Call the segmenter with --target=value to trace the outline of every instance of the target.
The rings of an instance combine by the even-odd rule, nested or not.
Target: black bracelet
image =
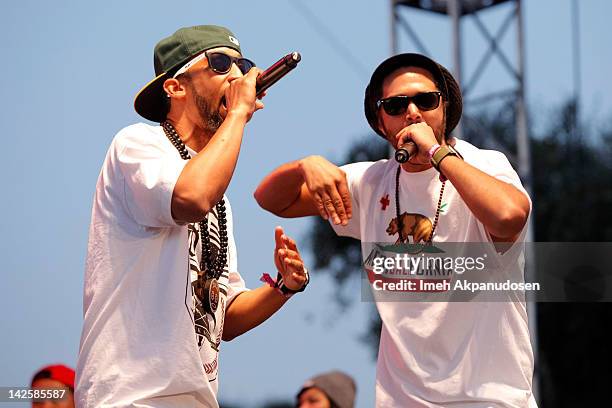
[[[282,276],[279,272],[277,276],[276,288],[280,290],[282,294],[287,297],[291,297],[293,295],[297,293],[303,292],[307,286],[309,282],[309,275],[308,270],[304,267],[304,272],[306,276],[306,280],[304,284],[300,289],[296,290],[291,289],[287,287],[284,283]]]

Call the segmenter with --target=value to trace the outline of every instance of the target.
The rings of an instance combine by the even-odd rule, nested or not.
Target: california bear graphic
[[[426,217],[420,214],[403,212],[400,216],[402,224],[401,237],[399,234],[396,243],[406,242],[409,236],[413,236],[413,243],[424,242],[429,238],[433,228],[432,222]],[[393,218],[386,230],[387,234],[392,236],[398,233],[398,225],[397,218]]]

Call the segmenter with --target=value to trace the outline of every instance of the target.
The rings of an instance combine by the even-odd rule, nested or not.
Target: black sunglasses
[[[395,116],[405,113],[410,103],[412,102],[421,110],[426,111],[435,109],[439,106],[441,94],[439,91],[434,91],[428,92],[419,93],[413,96],[400,95],[378,100],[377,103],[377,110],[382,106],[384,110],[388,115]]]
[[[233,63],[235,63],[243,74],[247,74],[251,68],[255,67],[255,63],[250,60],[246,58],[238,57],[233,57],[223,53],[218,52],[214,52],[210,53],[206,52],[206,56],[208,61],[209,67],[216,73],[220,74],[224,74],[228,73],[231,69]]]

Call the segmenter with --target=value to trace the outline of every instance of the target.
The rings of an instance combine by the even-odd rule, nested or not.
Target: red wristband
[[[298,290],[294,290],[286,287],[279,272],[276,279],[272,278],[268,273],[264,273],[260,279],[260,281],[265,283],[287,298],[289,298],[295,294],[304,291],[309,282],[309,275],[308,271],[305,267],[304,270],[306,277],[306,281],[302,287]]]

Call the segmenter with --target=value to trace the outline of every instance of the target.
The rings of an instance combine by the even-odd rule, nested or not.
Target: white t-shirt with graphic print
[[[504,407],[523,408],[537,406],[532,392],[533,358],[528,327],[528,319],[524,302],[433,302],[379,301],[377,307],[383,322],[377,366],[376,407]],[[392,220],[396,218],[395,194],[397,162],[383,160],[376,162],[361,162],[341,167],[346,172],[352,200],[353,216],[346,227],[331,225],[339,235],[352,237],[362,241],[362,250],[367,251],[363,243],[383,242],[394,243],[398,237],[387,232]],[[438,225],[432,242],[490,242],[490,237],[482,223],[474,216],[451,183],[446,181]],[[400,211],[424,216],[434,223],[441,183],[438,172],[433,168],[417,173],[400,172]],[[500,152],[481,150],[466,142],[458,140],[455,147],[468,163],[493,176],[516,187],[527,195],[517,175],[504,155]],[[496,253],[492,244],[488,244],[507,274],[523,277],[523,254],[526,226],[517,242],[503,255]]]
[[[108,151],[97,183],[90,226],[84,286],[84,320],[76,372],[76,402],[78,407],[218,407],[216,397],[218,386],[218,354],[227,305],[246,288],[237,268],[237,256],[232,230],[232,216],[229,201],[225,197],[229,246],[227,262],[220,280],[220,301],[215,315],[207,314],[194,294],[192,285],[197,276],[201,254],[198,224],[178,225],[171,216],[171,199],[175,184],[186,162],[165,135],[161,127],[140,123],[125,128],[116,135]],[[219,247],[219,229],[215,209],[208,216],[211,243],[215,249]]]

